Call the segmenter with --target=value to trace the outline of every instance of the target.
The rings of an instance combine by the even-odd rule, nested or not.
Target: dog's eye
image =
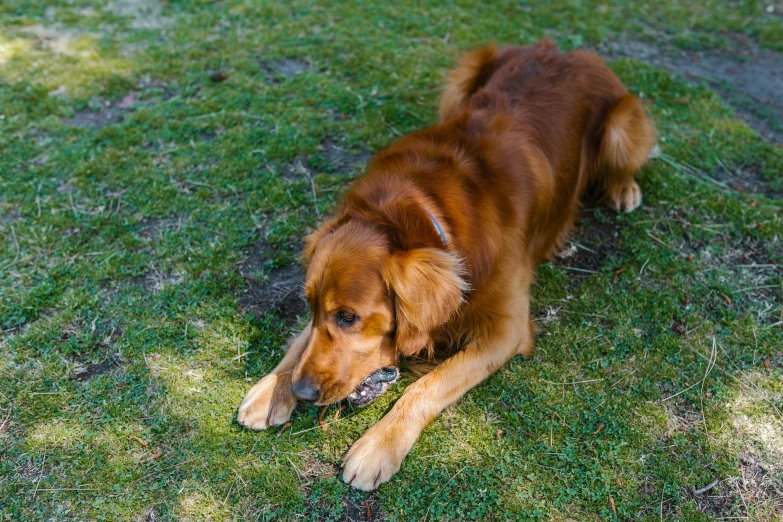
[[[337,315],[338,324],[339,323],[346,325],[351,325],[356,321],[357,317],[354,313],[346,311],[340,311]]]

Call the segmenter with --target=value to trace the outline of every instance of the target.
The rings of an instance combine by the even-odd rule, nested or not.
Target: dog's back
[[[536,181],[540,201],[550,195],[543,211],[530,216],[532,229],[550,232],[531,239],[535,259],[550,255],[557,244],[564,239],[576,217],[580,199],[588,187],[594,187],[618,210],[630,211],[640,203],[641,194],[632,177],[646,161],[655,140],[652,126],[644,114],[641,102],[624,88],[620,81],[598,56],[585,51],[561,52],[549,41],[534,46],[512,47],[500,50],[493,46],[469,53],[463,59],[459,67],[451,72],[440,106],[441,120],[446,121],[468,112],[474,118],[490,121],[500,116],[513,118],[515,132],[524,137],[525,154],[535,156],[535,162],[544,163],[537,156],[539,152],[546,158],[544,168],[539,168]]]

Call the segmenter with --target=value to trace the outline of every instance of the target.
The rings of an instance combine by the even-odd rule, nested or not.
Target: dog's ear
[[[456,311],[463,299],[463,294],[468,288],[468,283],[462,278],[463,268],[459,259],[444,250],[429,248],[418,248],[393,255],[384,266],[383,276],[386,283],[394,295],[396,322],[396,347],[404,355],[412,355],[426,348],[432,349],[430,332],[448,320]]]
[[[332,218],[325,221],[313,232],[305,237],[304,240],[303,256],[306,263],[310,262],[319,242],[326,236],[337,228],[339,221],[337,218]]]

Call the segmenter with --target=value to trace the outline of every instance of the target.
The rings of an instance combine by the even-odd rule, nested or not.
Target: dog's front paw
[[[410,438],[403,433],[397,433],[397,430],[383,426],[383,420],[381,423],[372,427],[361,437],[355,442],[343,459],[343,480],[350,485],[360,490],[371,491],[375,489],[381,484],[388,481],[399,469],[402,461],[409,451],[411,444],[406,441]]]
[[[266,376],[253,386],[239,407],[237,418],[238,422],[247,427],[254,430],[262,430],[272,426],[283,424],[288,421],[296,405],[296,400],[290,392],[290,383],[280,380],[278,375],[273,373]]]
[[[616,186],[609,189],[608,194],[611,207],[618,211],[631,212],[641,204],[642,194],[640,187],[635,181],[631,181],[629,184]]]

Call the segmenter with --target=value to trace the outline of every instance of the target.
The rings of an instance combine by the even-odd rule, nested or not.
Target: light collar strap
[[[425,209],[425,211],[428,215],[439,234],[444,244],[444,246],[448,247],[448,242],[445,234],[443,229],[438,221],[429,211]]]

